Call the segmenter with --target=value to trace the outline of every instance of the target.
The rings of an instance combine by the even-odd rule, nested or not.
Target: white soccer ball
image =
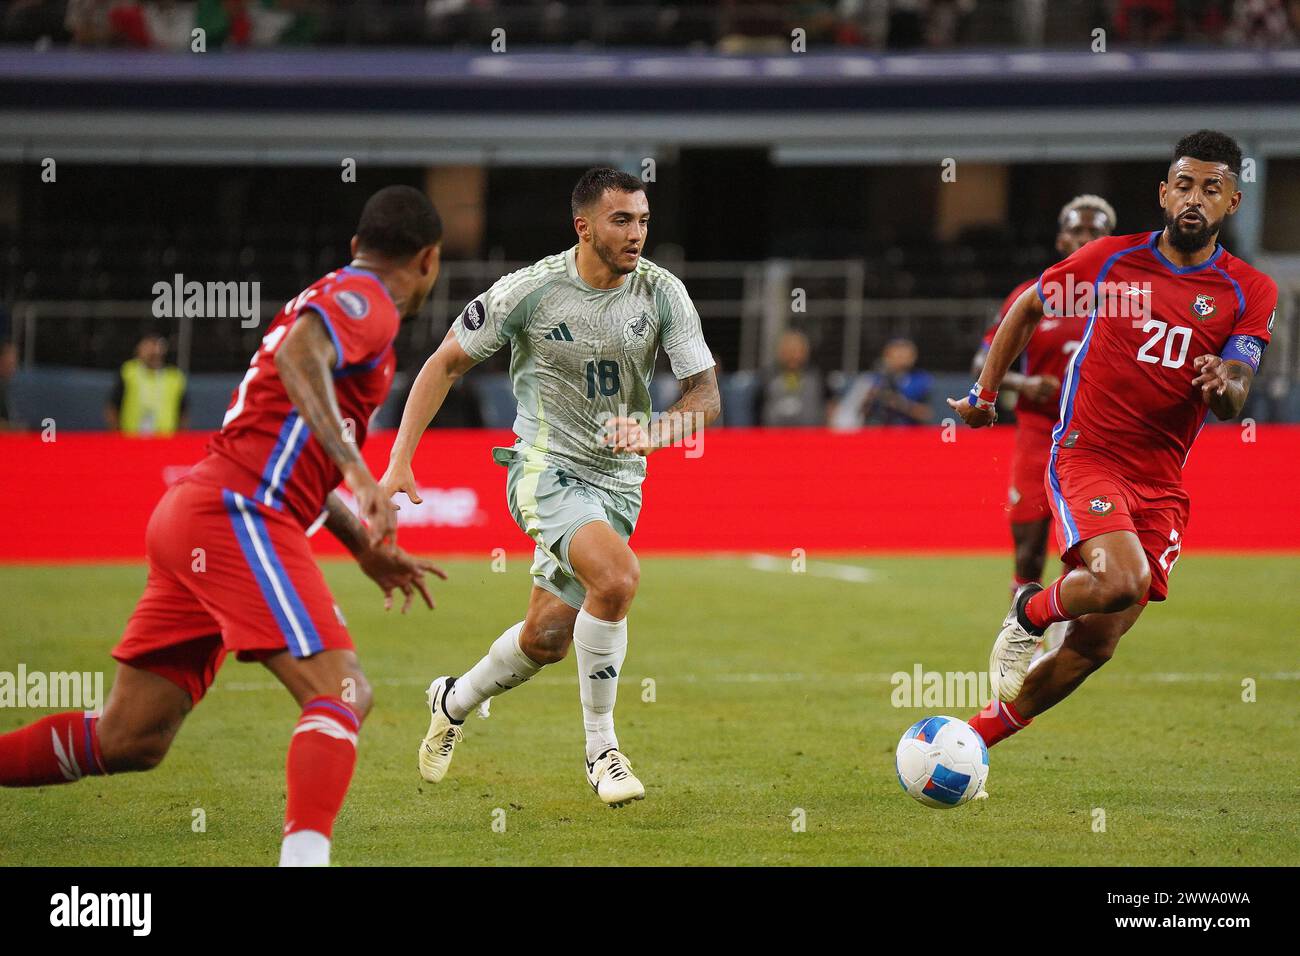
[[[921,803],[932,808],[947,809],[959,806],[971,800],[985,785],[989,768],[988,750],[980,735],[965,721],[946,716],[931,716],[918,721],[903,734],[896,751],[896,768],[899,781],[904,791]]]

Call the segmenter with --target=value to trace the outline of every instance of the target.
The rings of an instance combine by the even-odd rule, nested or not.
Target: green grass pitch
[[[1112,661],[1069,700],[991,752],[990,800],[946,812],[926,809],[903,795],[893,773],[892,751],[904,728],[931,711],[969,715],[971,708],[894,708],[893,671],[981,671],[1004,610],[1009,558],[835,558],[811,555],[806,574],[746,558],[645,558],[617,715],[621,742],[648,788],[646,801],[614,811],[599,804],[583,776],[581,721],[573,656],[495,702],[490,720],[470,719],[447,781],[432,787],[418,778],[414,756],[427,722],[422,690],[433,676],[464,671],[524,609],[528,560],[513,557],[506,573],[492,573],[488,562],[450,561],[451,581],[437,587],[438,610],[384,615],[378,590],[348,563],[325,567],[375,687],[376,706],[363,731],[357,774],[336,828],[334,861],[342,865],[767,865],[774,864],[1247,865],[1300,863],[1295,757],[1300,733],[1300,683],[1296,650],[1300,605],[1295,558],[1192,555],[1176,568],[1171,602],[1149,609]],[[33,790],[0,790],[0,865],[268,865],[276,862],[284,801],[283,758],[297,708],[263,668],[230,660],[158,771]],[[6,608],[0,623],[0,670],[108,670],[107,653],[144,582],[142,566],[0,568]],[[0,708],[0,733],[49,712]],[[1245,678],[1256,681],[1256,701],[1242,701]],[[194,833],[195,810],[205,811],[206,832]]]

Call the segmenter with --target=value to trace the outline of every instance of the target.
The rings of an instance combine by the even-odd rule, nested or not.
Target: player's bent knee
[[[373,691],[365,675],[358,670],[349,674],[345,681],[341,699],[351,707],[363,721],[367,717],[373,707]]]
[[[593,581],[589,591],[599,602],[607,606],[617,606],[625,610],[630,605],[636,594],[639,586],[639,563],[634,559],[620,566],[606,569]]]
[[[1141,568],[1128,572],[1115,573],[1108,575],[1103,585],[1101,598],[1104,611],[1110,613],[1122,611],[1139,603],[1146,596],[1152,579],[1149,570],[1144,563]]]

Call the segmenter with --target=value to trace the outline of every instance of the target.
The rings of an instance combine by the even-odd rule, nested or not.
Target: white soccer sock
[[[574,646],[576,650],[586,741],[587,760],[593,760],[606,750],[618,747],[613,720],[619,674],[623,666],[627,648],[627,619],[610,622],[593,617],[585,609],[579,611],[574,627]]]
[[[453,720],[461,721],[483,701],[500,694],[523,683],[536,674],[544,666],[530,659],[520,648],[519,639],[525,622],[519,622],[509,628],[493,642],[487,654],[467,672],[457,679],[446,699],[446,711]]]
[[[329,866],[329,862],[331,843],[330,839],[318,832],[310,830],[301,830],[288,834],[283,839],[279,866],[287,867]]]

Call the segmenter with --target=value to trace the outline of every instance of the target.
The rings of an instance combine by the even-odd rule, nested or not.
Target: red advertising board
[[[722,429],[709,432],[697,458],[680,449],[663,450],[650,459],[644,509],[632,544],[641,552],[844,552],[953,552],[1002,550],[1009,539],[1003,510],[1013,435],[1009,427],[979,432],[922,427],[868,429],[844,434],[818,430]],[[80,432],[46,442],[38,435],[0,435],[0,562],[140,560],[148,515],[167,485],[203,455],[205,435],[148,440]],[[1300,551],[1300,426],[1262,425],[1256,429],[1232,425],[1205,429],[1192,453],[1185,476],[1193,507],[1186,539],[1189,549]],[[432,431],[422,443],[415,466],[426,504],[402,509],[399,539],[409,550],[434,554],[487,555],[496,547],[519,553],[532,547],[508,515],[504,498],[505,470],[491,461],[489,449],[513,440],[507,431]],[[382,472],[393,434],[376,433],[364,451],[376,474]],[[315,538],[321,553],[341,553],[324,532]]]

